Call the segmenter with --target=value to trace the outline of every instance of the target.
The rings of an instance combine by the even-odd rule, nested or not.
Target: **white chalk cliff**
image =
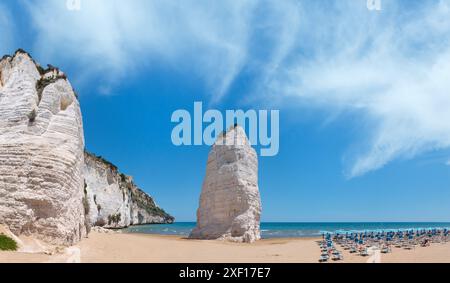
[[[129,177],[122,177],[117,170],[108,173],[99,160],[95,161],[88,157],[85,165],[84,137],[81,110],[77,97],[65,75],[56,68],[50,66],[46,71],[41,67],[24,51],[19,50],[12,56],[5,56],[0,61],[0,223],[16,235],[32,235],[46,242],[58,245],[71,245],[82,239],[89,231],[89,227],[103,218],[106,222],[104,226],[114,228],[137,224],[170,222],[174,220],[155,205],[152,199],[134,185]]]
[[[83,178],[82,174],[84,141],[81,112],[77,98],[70,84],[62,73],[52,67],[43,72],[26,52],[19,51],[12,57],[4,57],[0,62],[0,224],[5,224],[15,234],[33,234],[49,242],[57,244],[72,244],[78,241],[86,234],[85,213],[83,206]]]
[[[134,225],[138,225],[154,223],[171,223],[175,220],[158,206],[151,197],[138,188],[134,183],[131,177],[120,173],[116,166],[100,157],[95,156],[89,153],[85,153],[85,164],[83,170],[85,178],[85,188],[89,205],[89,221],[92,226],[98,226],[106,228],[122,228]]]
[[[250,243],[260,239],[260,225],[261,203],[258,185],[258,161],[256,151],[251,147],[244,131],[239,125],[231,129],[220,137],[213,146],[209,154],[207,166],[207,170],[202,189],[199,208],[197,212],[197,226],[192,232],[189,238],[200,239],[218,239]]]

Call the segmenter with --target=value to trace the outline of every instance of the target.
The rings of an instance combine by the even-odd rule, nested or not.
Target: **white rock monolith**
[[[0,60],[0,223],[6,226],[16,235],[34,235],[40,239],[53,244],[71,245],[79,241],[87,232],[85,218],[88,211],[83,206],[84,200],[82,167],[84,163],[84,140],[81,111],[77,98],[70,84],[63,73],[52,67],[45,70],[38,66],[26,52],[19,51],[13,56],[6,56]]]
[[[190,238],[197,239],[217,239],[251,243],[260,239],[260,225],[261,203],[258,185],[258,161],[256,152],[249,143],[244,130],[239,125],[225,133],[217,140],[209,154],[207,166],[207,170],[202,189],[199,208],[197,214],[197,226],[191,233]]]

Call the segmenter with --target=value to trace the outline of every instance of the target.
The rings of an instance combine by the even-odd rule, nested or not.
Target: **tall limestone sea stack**
[[[235,126],[218,138],[209,154],[206,175],[203,185],[197,217],[197,226],[192,232],[189,238],[198,239],[218,239],[250,243],[260,239],[260,225],[261,203],[258,185],[258,163],[256,151],[251,146],[243,129],[239,126]]]
[[[83,178],[82,174],[84,143],[82,120],[79,104],[73,89],[62,73],[52,67],[47,70],[40,69],[27,53],[18,50],[13,57],[6,56],[0,62],[0,224],[5,224],[14,234],[34,234],[52,243],[69,245],[78,242],[87,232],[85,224],[85,211],[83,207]]]
[[[94,162],[89,158],[85,164],[85,150],[82,118],[79,101],[64,73],[51,66],[45,70],[41,67],[25,51],[19,50],[12,56],[4,56],[0,61],[0,226],[4,226],[16,235],[31,235],[48,243],[59,245],[71,245],[81,240],[89,231],[91,225],[99,225],[108,228],[117,228],[135,224],[156,223],[171,223],[174,219],[157,206],[150,197],[136,187],[129,177],[119,173],[116,167],[109,175],[101,168],[109,167],[109,163],[101,158]],[[102,182],[101,178],[105,179],[108,186],[100,186]],[[100,199],[93,199],[96,193]],[[112,193],[116,188],[119,193]],[[104,206],[103,212],[99,206]],[[96,215],[90,215],[94,210]]]

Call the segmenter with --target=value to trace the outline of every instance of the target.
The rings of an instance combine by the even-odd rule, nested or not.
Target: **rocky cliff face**
[[[84,145],[82,119],[78,101],[70,84],[59,70],[52,68],[44,70],[35,63],[27,53],[19,51],[12,57],[5,56],[0,62],[0,224],[5,224],[15,234],[35,235],[48,242],[69,245],[78,241],[86,234],[85,213],[82,200],[84,179],[82,173]]]
[[[122,174],[118,171],[117,167],[100,157],[97,157],[89,153],[85,153],[85,165],[83,169],[85,178],[85,189],[88,197],[90,222],[92,226],[100,226],[106,228],[121,228],[136,225],[158,223],[172,223],[174,219],[155,204],[154,200],[135,185],[131,177]]]
[[[65,75],[56,68],[50,66],[45,70],[33,61],[26,52],[19,50],[12,56],[5,56],[0,61],[0,223],[16,235],[32,235],[46,242],[58,245],[71,245],[77,242],[88,233],[91,225],[98,225],[111,228],[125,227],[131,225],[149,223],[170,223],[174,219],[158,207],[150,197],[136,187],[130,177],[120,174],[115,167],[103,160],[85,153],[82,119],[79,102]]]
[[[189,237],[197,239],[222,239],[241,242],[253,242],[260,239],[260,224],[261,204],[258,186],[258,163],[256,151],[250,146],[244,130],[238,126],[231,129],[216,141],[209,154],[206,175],[203,185],[197,217],[197,226]]]

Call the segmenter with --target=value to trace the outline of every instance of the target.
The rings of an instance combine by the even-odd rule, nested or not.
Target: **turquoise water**
[[[320,236],[324,233],[344,233],[372,231],[376,232],[381,231],[389,231],[427,229],[450,229],[450,223],[421,222],[409,223],[376,223],[372,222],[362,223],[267,223],[261,223],[261,230],[262,238],[280,238],[303,237],[316,237]],[[130,233],[137,233],[184,236],[188,236],[190,232],[195,226],[196,222],[179,222],[168,225],[147,225],[130,227],[130,228],[123,230]]]

